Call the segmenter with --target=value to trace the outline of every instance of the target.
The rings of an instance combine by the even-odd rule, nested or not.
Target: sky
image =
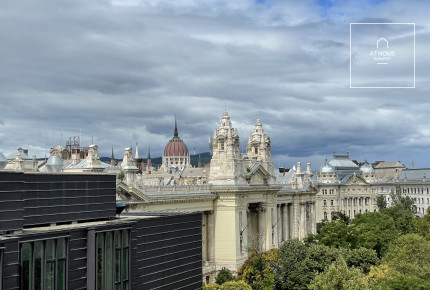
[[[101,156],[110,156],[113,146],[115,158],[122,158],[124,148],[138,143],[140,156],[146,157],[149,146],[153,157],[160,156],[173,134],[175,115],[180,135],[191,153],[209,151],[208,143],[226,108],[239,134],[244,149],[258,117],[272,142],[272,158],[276,167],[292,167],[295,162],[311,162],[314,170],[335,152],[342,154],[349,152],[352,159],[374,161],[378,160],[401,161],[408,167],[430,167],[430,89],[430,23],[428,19],[430,1],[327,1],[169,0],[165,1],[145,0],[5,0],[0,5],[0,151],[6,156],[20,147],[28,147],[31,153],[43,158],[51,146],[64,145],[69,136],[81,136],[81,145],[98,144]],[[352,40],[357,50],[350,59],[350,23],[415,23],[415,88],[350,88],[350,61],[371,73],[380,73],[360,60],[359,52],[367,54],[367,37]],[[400,61],[412,38],[409,32],[396,32],[398,36],[390,38],[390,50],[398,39],[396,60],[387,65],[389,77],[384,73],[386,79],[400,83],[411,71],[410,60]],[[371,80],[380,81],[378,75]]]

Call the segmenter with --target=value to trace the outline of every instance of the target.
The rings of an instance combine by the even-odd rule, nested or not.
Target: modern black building
[[[47,173],[31,173],[0,171],[0,290],[7,289],[59,289],[202,289],[202,252],[201,213],[154,213],[143,215],[132,215],[122,214],[120,218],[115,216],[116,209],[115,202],[116,180],[115,175],[83,173],[75,174]]]

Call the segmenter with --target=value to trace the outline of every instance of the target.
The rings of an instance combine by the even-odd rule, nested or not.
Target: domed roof
[[[360,169],[362,172],[363,173],[375,173],[375,171],[373,167],[367,162],[367,159],[364,164],[360,167]]]
[[[50,156],[47,161],[46,166],[48,172],[61,172],[63,165],[63,163],[61,157],[57,156]]]
[[[334,167],[327,162],[327,160],[326,158],[324,164],[320,167],[319,172],[324,173],[333,173],[335,172]]]
[[[181,138],[179,138],[178,133],[176,121],[175,119],[175,124],[174,137],[170,140],[166,146],[164,151],[163,156],[184,156],[189,154],[187,146],[185,144]]]

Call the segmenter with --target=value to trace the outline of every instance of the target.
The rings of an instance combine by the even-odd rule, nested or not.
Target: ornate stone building
[[[360,167],[349,159],[349,154],[343,155],[333,154],[333,159],[329,162],[325,161],[318,171],[316,185],[318,189],[318,193],[316,197],[316,219],[318,223],[324,220],[331,220],[331,213],[339,210],[351,218],[354,218],[356,214],[377,210],[376,201],[377,194],[375,186],[376,184],[375,170],[367,161]]]
[[[127,204],[129,212],[172,211],[202,211],[202,252],[204,263],[203,271],[206,281],[212,280],[216,272],[226,267],[234,272],[246,259],[253,249],[267,250],[278,247],[287,239],[296,238],[303,239],[309,233],[315,233],[316,229],[315,212],[316,214],[315,201],[316,189],[305,173],[299,173],[294,186],[287,184],[282,185],[276,182],[270,151],[270,137],[264,132],[261,122],[257,120],[254,130],[248,140],[247,153],[241,154],[239,150],[240,142],[237,130],[233,127],[228,113],[224,111],[219,127],[215,129],[212,144],[212,156],[208,178],[208,184],[190,185],[169,185],[145,186],[137,188],[128,182],[119,183],[117,189],[117,198]],[[128,171],[124,169],[126,176]]]

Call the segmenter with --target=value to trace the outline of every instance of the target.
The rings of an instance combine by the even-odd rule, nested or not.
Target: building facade
[[[92,173],[76,174],[27,173],[10,171],[0,171],[0,289],[134,289],[201,289],[202,264],[201,213],[158,213],[116,216],[115,196],[116,180],[114,175]]]
[[[203,273],[205,281],[212,281],[216,273],[224,267],[236,272],[253,250],[267,250],[278,247],[287,239],[296,238],[302,239],[310,233],[315,233],[316,229],[315,210],[315,202],[316,188],[303,176],[299,176],[299,186],[281,185],[275,180],[269,137],[264,131],[261,123],[258,119],[248,140],[247,153],[240,154],[240,142],[237,129],[233,127],[228,112],[224,112],[219,127],[215,129],[211,144],[212,154],[210,169],[206,176],[207,184],[173,184],[136,187],[126,182],[117,185],[117,198],[129,206],[127,211],[134,213],[157,211],[175,211],[200,212],[202,217],[202,243]]]

